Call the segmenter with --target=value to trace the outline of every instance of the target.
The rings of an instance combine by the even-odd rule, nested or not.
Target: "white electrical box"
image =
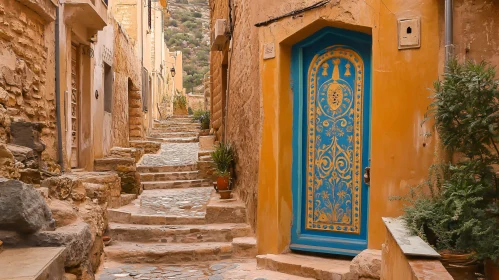
[[[414,18],[410,19],[398,19],[398,49],[403,49],[420,48],[421,44],[421,37],[420,18]]]
[[[228,39],[227,32],[228,34],[227,25],[227,20],[223,19],[217,19],[215,23],[215,24],[212,43],[211,50],[216,51],[222,51]]]

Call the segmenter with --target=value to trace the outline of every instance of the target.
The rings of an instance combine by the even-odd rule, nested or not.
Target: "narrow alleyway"
[[[160,153],[145,155],[137,167],[141,177],[143,192],[129,204],[116,209],[108,210],[109,218],[109,234],[113,241],[105,249],[105,261],[98,274],[96,279],[280,279],[305,279],[298,277],[293,277],[276,272],[256,269],[256,242],[251,229],[247,222],[244,204],[235,199],[222,202],[214,191],[211,179],[198,169],[197,160],[210,160],[208,151],[199,151],[198,139],[199,125],[189,118],[176,117],[158,124],[149,135],[148,140],[162,142]]]

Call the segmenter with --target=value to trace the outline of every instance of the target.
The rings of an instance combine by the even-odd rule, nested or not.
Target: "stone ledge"
[[[384,217],[382,219],[387,229],[392,235],[395,240],[404,254],[408,256],[416,256],[430,258],[440,258],[440,256],[437,252],[418,236],[411,235],[405,226],[405,222],[400,218],[392,218]]]
[[[50,22],[55,21],[56,15],[56,10],[57,4],[54,2],[50,0],[18,0],[21,4],[25,5],[32,10],[41,16],[46,22]]]
[[[0,280],[25,279],[64,279],[64,257],[65,247],[33,247],[31,248],[25,248],[7,249],[0,253],[0,267],[2,268],[2,272],[0,275]]]

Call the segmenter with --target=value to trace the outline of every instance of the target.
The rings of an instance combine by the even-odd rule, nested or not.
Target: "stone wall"
[[[43,1],[33,1],[29,8],[21,2],[13,0],[1,0],[0,5],[0,143],[7,143],[12,141],[11,126],[12,122],[20,121],[41,123],[42,130],[39,136],[46,147],[42,154],[42,159],[46,162],[48,171],[57,171],[59,167],[56,163],[57,154],[55,100],[54,28],[55,7],[51,2],[47,3]]]
[[[129,114],[130,104],[142,109],[141,94],[139,90],[143,87],[140,73],[141,65],[139,60],[134,53],[134,44],[133,42],[119,23],[113,21],[115,37],[114,44],[114,57],[113,66],[115,74],[115,79],[113,91],[113,117],[112,124],[113,146],[128,147],[130,134],[129,130],[124,128],[133,126],[137,126],[139,130],[135,137],[143,137],[143,129],[140,130],[142,122],[135,118],[132,123]],[[135,96],[140,98],[129,98],[130,91],[135,91]]]
[[[235,188],[241,199],[246,203],[249,221],[252,226],[256,227],[256,216],[259,157],[261,138],[261,116],[259,68],[258,30],[254,27],[253,16],[255,6],[246,1],[236,0],[232,9],[233,28],[232,35],[232,53],[228,53],[229,74],[228,72],[229,87],[226,125],[227,129],[227,140],[233,144],[237,155]],[[215,129],[222,126],[221,113],[224,95],[222,88],[223,80],[222,74],[223,68],[223,52],[214,51],[211,57],[212,67],[211,71],[212,83],[212,124]],[[226,1],[211,1],[210,3],[214,16],[212,16],[212,25],[217,18],[223,18],[228,19]]]

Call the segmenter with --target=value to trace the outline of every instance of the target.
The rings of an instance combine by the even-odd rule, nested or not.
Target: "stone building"
[[[161,76],[169,74],[165,67],[167,51],[162,31],[162,19],[167,2],[161,0],[143,8],[141,0],[136,2],[142,13],[120,8],[118,1],[34,1],[0,0],[0,7],[0,143],[0,180],[1,190],[0,239],[5,247],[66,247],[66,254],[56,251],[70,279],[93,279],[102,257],[105,232],[107,228],[107,209],[119,207],[141,192],[140,178],[135,165],[143,154],[156,152],[161,144],[143,140],[151,119],[146,113],[155,91],[164,91],[168,84]],[[150,35],[148,22],[155,22],[158,34]],[[135,22],[136,28],[129,28],[129,19],[140,17],[141,22]],[[157,53],[150,53],[153,45]],[[144,93],[144,80],[148,85]]]
[[[388,200],[392,196],[405,194],[410,186],[420,183],[427,176],[428,168],[435,160],[436,138],[428,134],[432,128],[429,123],[421,125],[430,100],[430,88],[443,72],[446,50],[454,52],[458,59],[484,59],[499,66],[499,37],[495,25],[499,4],[495,1],[453,0],[453,39],[446,42],[444,38],[450,31],[445,29],[444,1],[350,1],[269,1],[219,0],[210,0],[212,42],[211,65],[211,96],[212,126],[218,139],[232,142],[237,152],[235,189],[247,204],[248,214],[257,235],[259,253],[280,253],[290,248],[296,250],[354,255],[366,248],[380,249],[384,236],[383,216],[397,216],[401,214],[401,203]],[[357,207],[333,203],[327,198],[338,194],[325,193],[319,202],[333,205],[343,212],[341,221],[328,218],[332,210],[305,213],[313,208],[313,193],[305,189],[308,173],[305,168],[313,157],[304,152],[316,134],[327,133],[323,139],[336,139],[332,135],[347,133],[352,139],[334,141],[338,157],[346,149],[363,150],[335,169],[355,175],[343,183],[355,185],[342,194],[349,196]],[[345,120],[344,126],[334,123],[306,103],[315,89],[306,86],[318,82],[317,94],[327,94],[322,101],[332,112],[351,105],[354,111]],[[365,184],[362,179],[366,167],[370,167],[370,184]],[[326,83],[335,86],[330,95],[318,86]],[[313,115],[326,123],[316,129]],[[330,156],[322,162],[325,169],[333,160]],[[360,93],[355,100],[352,89]],[[317,67],[308,68],[311,63],[317,63]]]

